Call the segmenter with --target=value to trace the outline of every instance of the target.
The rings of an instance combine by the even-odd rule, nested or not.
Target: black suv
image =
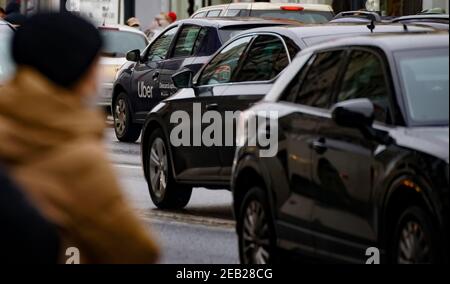
[[[178,208],[187,205],[193,187],[229,189],[232,165],[235,151],[235,121],[227,120],[230,116],[239,117],[239,111],[243,111],[263,98],[270,90],[278,77],[300,50],[317,43],[344,37],[368,34],[372,32],[366,25],[328,24],[324,25],[288,26],[259,28],[243,32],[227,43],[200,71],[194,79],[192,70],[182,71],[173,76],[173,81],[181,90],[176,94],[160,103],[149,113],[142,132],[142,156],[144,170],[153,202],[160,208]],[[223,134],[210,135],[216,141],[213,145],[199,141],[219,119]],[[373,32],[386,33],[400,32],[404,29],[402,25],[390,24],[388,25],[378,25]],[[173,143],[172,134],[181,129],[190,133],[188,141],[182,144]],[[174,123],[173,117],[178,120],[176,115],[181,112],[188,115],[193,124]],[[411,26],[410,31],[427,32],[433,29]],[[197,107],[199,118],[194,112]]]
[[[142,126],[149,111],[162,100],[177,92],[171,78],[173,74],[183,69],[188,69],[196,73],[220,47],[234,35],[244,30],[258,27],[282,25],[292,23],[288,21],[253,19],[230,19],[226,19],[193,19],[180,21],[170,26],[154,39],[142,53],[138,50],[130,51],[127,55],[127,60],[132,62],[127,64],[119,71],[113,88],[112,107],[116,135],[119,140],[125,142],[134,142],[139,138]]]
[[[254,140],[251,133],[238,137],[244,146],[237,150],[234,163],[232,187],[241,261],[245,263],[263,263],[279,261],[285,251],[333,262],[365,263],[374,252],[379,252],[381,262],[402,263],[425,263],[448,262],[450,254],[449,208],[449,51],[448,33],[417,35],[378,35],[348,39],[327,43],[304,51],[285,71],[264,101],[247,110],[243,117],[257,117],[276,110],[279,115],[276,119],[278,143],[272,157],[260,156],[262,148],[247,143]],[[274,128],[261,125],[256,135],[263,137]],[[245,133],[246,122],[242,121],[240,132]]]

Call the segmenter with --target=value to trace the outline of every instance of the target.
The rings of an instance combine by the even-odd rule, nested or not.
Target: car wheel
[[[434,230],[430,216],[422,209],[418,207],[411,207],[403,213],[399,219],[395,232],[393,242],[394,242],[392,254],[393,263],[402,264],[430,264],[439,262],[436,238],[437,236]]]
[[[141,126],[132,122],[131,115],[131,110],[130,106],[129,101],[125,93],[121,93],[117,98],[114,103],[113,115],[114,117],[114,126],[117,139],[122,142],[136,142],[140,135],[141,130]]]
[[[277,256],[276,239],[274,226],[270,212],[268,201],[264,190],[258,187],[253,187],[247,194],[243,201],[238,220],[237,229],[238,227],[239,249],[241,264],[269,264],[277,262]]]
[[[172,168],[170,162],[170,158],[168,148],[163,135],[162,131],[158,129],[151,135],[150,139],[148,156],[148,185],[152,201],[159,209],[182,209],[187,205],[191,197],[192,191],[192,187],[177,184],[174,180],[172,173]]]

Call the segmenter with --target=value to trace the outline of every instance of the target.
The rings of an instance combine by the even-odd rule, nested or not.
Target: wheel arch
[[[242,202],[246,195],[252,187],[256,186],[260,186],[264,190],[267,195],[272,217],[274,221],[276,215],[275,211],[274,198],[270,184],[268,176],[261,167],[261,163],[260,163],[251,155],[249,154],[242,157],[241,158],[235,171],[233,171],[237,174],[233,174],[232,192],[233,198],[233,212],[235,216],[238,216],[239,212]]]
[[[390,247],[390,238],[394,231],[398,220],[403,212],[412,206],[417,206],[425,210],[430,214],[436,228],[438,228],[441,221],[432,198],[432,189],[425,179],[416,173],[414,172],[408,171],[397,174],[390,184],[387,191],[384,195],[379,220],[381,220],[378,225],[380,243],[384,249],[388,250]]]
[[[150,138],[153,133],[159,129],[161,130],[164,136],[163,138],[167,145],[169,153],[169,158],[172,169],[172,173],[174,174],[174,178],[176,178],[176,173],[174,167],[172,151],[171,143],[167,137],[169,137],[167,132],[161,121],[157,117],[149,116],[146,121],[143,128],[142,132],[141,141],[141,148],[142,164],[145,178],[148,182],[148,164],[149,150],[150,148],[148,144]]]

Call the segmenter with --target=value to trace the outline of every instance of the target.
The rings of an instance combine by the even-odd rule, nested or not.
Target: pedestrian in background
[[[161,12],[160,14],[156,16],[154,20],[150,26],[145,32],[145,33],[149,39],[153,38],[163,31],[164,29],[177,20],[177,16],[176,13],[172,12],[167,13]]]
[[[140,22],[138,18],[134,17],[131,18],[127,20],[127,25],[134,28],[139,29],[140,29]]]
[[[92,102],[98,86],[99,56],[102,46],[101,36],[96,28],[85,20],[70,13],[48,13],[31,16],[15,34],[12,42],[13,58],[18,66],[16,76],[5,85],[0,96],[0,159],[39,211],[59,228],[62,240],[62,257],[69,246],[79,250],[82,263],[154,263],[158,257],[157,247],[124,199],[114,172],[108,160],[103,144],[104,121],[102,115],[91,109]]]
[[[6,16],[6,12],[1,6],[0,8],[0,19],[4,19]]]
[[[6,7],[6,11],[5,9],[6,15],[4,19],[4,20],[17,27],[23,25],[26,19],[26,17],[22,14],[21,13],[21,6],[20,2],[17,2],[17,0],[13,0],[9,2],[9,3]]]
[[[1,226],[0,243],[0,263],[5,264],[56,264],[58,261],[58,256],[60,249],[60,241],[56,226],[50,223],[42,217],[40,213],[32,206],[21,191],[10,179],[4,170],[0,166],[0,222]]]

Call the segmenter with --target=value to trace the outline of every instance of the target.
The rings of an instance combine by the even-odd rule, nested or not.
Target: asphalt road
[[[153,204],[149,196],[147,184],[142,172],[140,157],[140,142],[131,144],[118,142],[112,129],[107,129],[105,142],[112,162],[117,172],[125,194],[137,213],[155,236],[162,248],[163,256],[162,263],[189,264],[231,264],[238,263],[237,240],[234,230],[234,223],[231,208],[232,200],[230,192],[223,190],[210,190],[199,188],[194,190],[190,203],[184,210],[170,212],[158,210]]]

